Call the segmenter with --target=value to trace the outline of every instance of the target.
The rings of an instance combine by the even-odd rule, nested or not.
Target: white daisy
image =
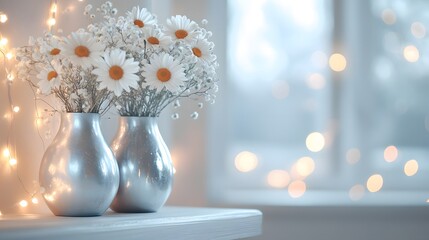
[[[180,63],[171,56],[167,54],[163,53],[164,54],[158,55],[151,59],[151,63],[146,65],[143,70],[142,76],[145,77],[146,84],[155,88],[158,92],[165,88],[169,91],[173,93],[178,92],[186,79],[183,68]]]
[[[215,54],[214,56],[212,51],[213,47],[213,43],[209,43],[206,39],[198,39],[195,43],[191,44],[191,49],[194,55],[195,56],[199,59],[207,62],[211,62],[215,60]]]
[[[119,49],[115,49],[110,52],[110,54],[106,53],[103,55],[104,60],[100,59],[97,63],[96,68],[91,72],[98,76],[97,81],[100,82],[99,89],[107,88],[108,90],[113,91],[116,96],[120,96],[123,90],[129,92],[131,87],[137,90],[138,86],[139,77],[135,73],[139,72],[139,63],[135,62],[133,58],[126,59],[126,52]]]
[[[194,42],[199,35],[199,32],[196,31],[198,27],[197,23],[193,21],[192,21],[185,16],[175,15],[177,16],[173,16],[169,19],[167,19],[167,27],[166,25],[167,30],[167,34],[171,36],[173,40],[183,40],[188,43],[190,43]]]
[[[156,24],[156,20],[154,16],[145,8],[142,8],[140,11],[140,7],[133,7],[131,11],[127,13],[128,17],[130,18],[134,25],[138,27],[139,28],[143,28],[146,26],[152,26]]]
[[[60,40],[56,37],[54,36],[50,38],[49,41],[44,42],[41,47],[41,52],[45,53],[45,54],[55,58],[59,56],[61,52],[60,45]]]
[[[54,65],[55,69],[50,65],[48,65],[38,70],[41,71],[36,76],[39,80],[38,84],[40,91],[41,89],[42,94],[48,95],[50,94],[52,89],[57,87],[60,86],[61,82],[60,77],[60,69],[62,69],[58,66]]]
[[[171,43],[171,38],[168,36],[167,36],[158,29],[152,28],[147,28],[144,32],[144,34],[146,41],[149,46],[158,47],[164,47],[164,48],[168,47]]]
[[[62,53],[67,57],[74,63],[81,66],[85,69],[87,69],[94,65],[97,60],[100,57],[104,50],[104,47],[93,38],[91,38],[91,35],[87,33],[72,33],[69,37],[64,39],[65,43],[62,46]]]

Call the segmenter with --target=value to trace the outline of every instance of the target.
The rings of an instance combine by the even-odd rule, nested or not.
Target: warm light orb
[[[258,159],[257,155],[251,152],[247,151],[243,151],[238,154],[237,155],[235,158],[235,166],[238,171],[243,172],[249,172],[253,170],[257,167],[258,163]]]
[[[306,190],[306,186],[305,182],[300,180],[295,180],[297,181],[294,181],[289,184],[288,191],[289,195],[293,198],[298,198],[304,195],[304,194]]]
[[[398,149],[394,146],[393,145],[385,148],[384,153],[384,158],[386,162],[392,162],[396,160],[398,156]]]
[[[19,202],[19,205],[22,207],[27,207],[28,206],[28,202],[25,200],[23,200]]]
[[[288,172],[284,170],[273,170],[269,172],[267,176],[267,182],[271,187],[278,188],[282,188],[287,187],[290,181],[290,176]]]
[[[20,111],[20,107],[18,106],[14,106],[13,108],[13,112],[18,113]]]
[[[50,18],[49,20],[48,18],[47,24],[50,26],[54,26],[56,23],[56,19],[54,18]]]
[[[329,59],[329,65],[332,70],[336,72],[340,72],[344,70],[345,69],[347,65],[347,61],[345,57],[341,54],[337,53],[335,53],[331,55]]]
[[[391,9],[385,9],[384,11],[383,9],[381,16],[384,23],[390,25],[394,24],[396,21],[396,16],[395,12]]]
[[[17,160],[15,158],[11,158],[9,161],[9,165],[12,166],[16,166],[17,164]]]
[[[403,53],[404,58],[409,62],[413,63],[418,61],[420,56],[419,51],[414,45],[409,45],[404,48]]]
[[[378,174],[373,174],[375,175],[370,176],[367,181],[367,187],[368,191],[373,192],[379,192],[383,185],[383,178],[382,176]]]
[[[421,38],[425,37],[426,33],[426,27],[420,22],[413,22],[411,26],[411,32],[415,38]]]
[[[6,158],[10,157],[10,152],[8,148],[5,148],[3,151],[3,156]]]
[[[325,139],[323,135],[321,133],[317,132],[313,132],[309,134],[306,139],[306,145],[308,149],[309,150],[313,152],[318,152],[322,150],[324,148],[325,144]]]
[[[39,202],[37,198],[35,197],[33,197],[31,201],[32,201],[33,204],[38,204]]]
[[[357,184],[350,188],[349,193],[349,198],[354,201],[358,201],[358,200],[362,199],[365,193],[365,189],[363,185],[359,184]]]
[[[325,78],[322,74],[318,73],[313,73],[308,77],[307,82],[308,87],[309,87],[316,90],[322,89],[325,85]]]
[[[349,149],[346,154],[346,159],[349,164],[357,164],[355,163],[359,162],[361,155],[360,150],[356,148],[351,148],[353,149]]]
[[[313,173],[315,168],[315,163],[313,159],[309,157],[303,157],[299,159],[296,164],[296,169],[297,173],[301,176],[306,177]]]
[[[5,55],[8,60],[11,60],[13,58],[13,54],[10,52]]]
[[[57,11],[57,5],[56,4],[52,4],[51,8],[51,12],[54,13],[58,12]]]
[[[1,13],[0,16],[0,21],[1,23],[5,23],[8,19],[7,15],[3,13]]]
[[[8,39],[3,37],[0,39],[0,46],[4,46],[8,44]]]
[[[412,176],[416,174],[419,168],[418,162],[416,160],[412,159],[412,160],[407,161],[404,166],[404,173],[408,176]]]

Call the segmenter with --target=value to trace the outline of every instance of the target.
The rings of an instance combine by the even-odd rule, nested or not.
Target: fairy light
[[[33,204],[38,204],[39,202],[37,198],[36,197],[32,197],[32,199],[31,200]]]
[[[20,107],[18,106],[14,106],[13,108],[13,112],[18,113],[20,111]]]
[[[6,58],[9,60],[11,60],[13,58],[13,54],[10,52],[6,54]]]
[[[3,13],[0,13],[0,23],[5,23],[8,19],[7,15]]]
[[[57,17],[58,7],[57,0],[51,0],[49,15],[47,22],[47,24],[49,27],[49,31],[53,31],[53,29],[57,22]]]
[[[7,148],[6,147],[3,151],[3,155],[5,158],[9,158],[10,156],[10,150]]]
[[[10,157],[9,164],[11,167],[16,166],[18,162],[17,161],[15,158],[11,158]]]
[[[3,47],[7,45],[8,43],[8,39],[4,37],[3,36],[0,40],[0,47]]]
[[[21,200],[19,203],[20,206],[24,208],[28,206],[28,202],[25,200]]]

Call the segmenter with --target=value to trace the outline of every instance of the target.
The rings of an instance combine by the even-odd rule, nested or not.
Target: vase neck
[[[101,131],[99,121],[101,116],[97,113],[62,113],[61,116],[61,128],[72,128],[91,129],[97,131]]]
[[[157,122],[158,118],[156,117],[121,117],[120,120],[120,124],[121,128],[125,128],[129,130],[135,130],[137,129],[149,131],[153,131],[158,132],[158,126]]]

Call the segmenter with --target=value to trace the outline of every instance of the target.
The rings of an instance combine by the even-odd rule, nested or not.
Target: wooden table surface
[[[131,214],[120,214],[108,211],[105,215],[98,217],[58,217],[51,215],[8,215],[0,216],[0,239],[28,239],[33,240],[44,239],[71,239],[75,240],[94,239],[118,239],[122,240],[143,239],[154,239],[158,240],[167,239],[199,239],[236,239],[254,236],[261,234],[262,214],[259,210],[241,209],[201,208],[173,207],[163,207],[158,213]]]

